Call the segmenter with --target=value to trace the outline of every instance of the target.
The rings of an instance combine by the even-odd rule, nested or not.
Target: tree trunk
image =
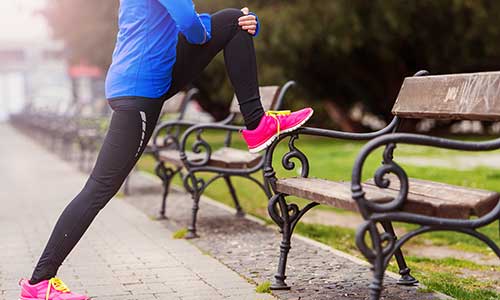
[[[324,99],[324,107],[331,120],[336,124],[337,124],[342,131],[351,132],[359,132],[361,128],[359,125],[352,121],[349,117],[349,113],[344,109],[339,106],[333,101]]]

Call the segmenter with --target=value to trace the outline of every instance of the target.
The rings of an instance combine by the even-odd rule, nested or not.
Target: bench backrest
[[[447,75],[415,77],[409,77],[405,79],[395,104],[392,111],[394,115],[406,118],[450,119],[469,120],[500,121],[500,72],[483,72],[478,73]]]
[[[183,108],[184,101],[186,100],[186,92],[180,92],[171,97],[167,102],[166,100],[162,108],[162,115],[180,113]]]
[[[262,104],[265,111],[272,110],[276,110],[281,108],[275,107],[277,103],[278,96],[280,91],[280,86],[264,86],[259,88],[261,99]],[[235,95],[231,104],[230,111],[232,113],[240,113],[240,109],[239,106],[238,101]]]

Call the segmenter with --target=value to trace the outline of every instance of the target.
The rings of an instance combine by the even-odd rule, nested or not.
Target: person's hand
[[[256,16],[248,14],[250,13],[248,7],[245,7],[240,10],[243,12],[244,16],[240,17],[239,20],[239,26],[241,26],[243,30],[246,30],[249,34],[254,35],[255,35],[257,28],[257,20]]]

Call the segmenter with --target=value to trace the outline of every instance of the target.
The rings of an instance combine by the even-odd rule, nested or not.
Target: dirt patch
[[[500,293],[500,272],[499,272],[495,270],[488,271],[466,270],[463,274],[464,277],[473,277],[475,278],[479,281],[492,282],[492,287],[495,291]]]
[[[335,212],[316,209],[309,212],[301,219],[302,222],[310,224],[319,224],[331,226],[339,226],[348,228],[355,229],[363,222],[363,218],[359,215],[347,213],[335,213]]]
[[[407,253],[411,255],[437,259],[452,257],[453,258],[471,261],[477,264],[481,265],[496,266],[500,266],[500,261],[497,257],[493,256],[488,256],[477,253],[469,252],[464,251],[446,247],[440,246],[424,245],[426,246],[416,246],[406,247]],[[500,273],[496,275],[500,280]]]
[[[441,157],[410,156],[402,156],[398,157],[398,161],[417,166],[430,166],[448,168],[456,169],[461,170],[470,170],[474,169],[478,167],[486,167],[494,169],[500,169],[500,154],[482,154],[480,155],[450,155],[445,158]]]

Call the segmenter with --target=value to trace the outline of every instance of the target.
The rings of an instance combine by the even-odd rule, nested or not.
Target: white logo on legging
[[[142,122],[142,134],[141,138],[137,152],[135,156],[136,157],[138,156],[144,143],[146,131],[146,127],[147,121],[145,112],[141,111],[140,110],[140,114]]]

